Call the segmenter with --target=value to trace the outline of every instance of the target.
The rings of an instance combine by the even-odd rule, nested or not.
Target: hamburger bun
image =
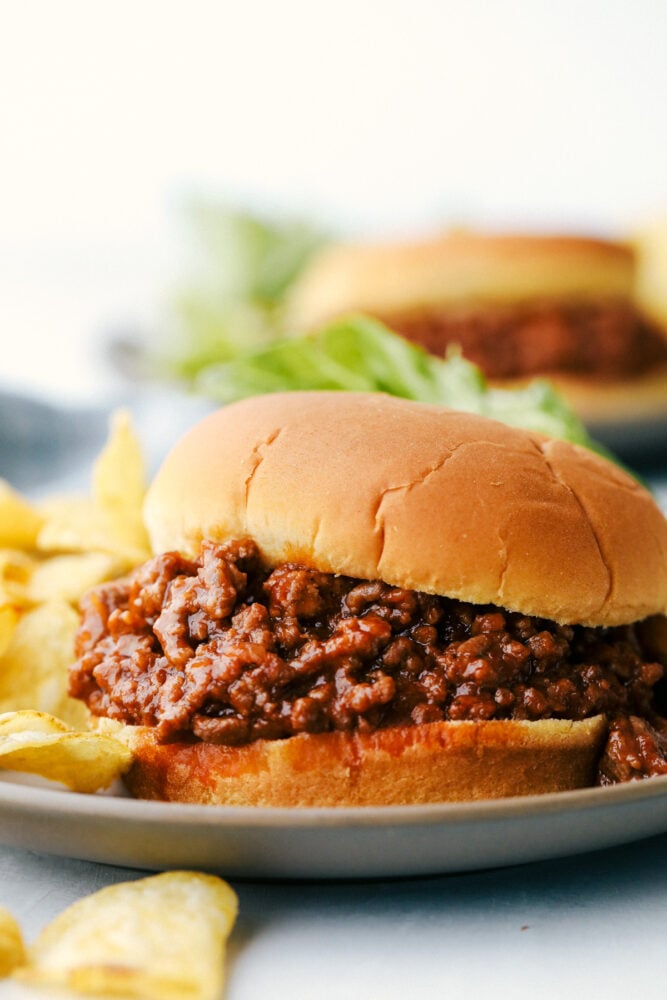
[[[333,573],[516,611],[565,623],[608,626],[634,622],[667,609],[667,522],[646,490],[626,473],[586,450],[476,416],[376,394],[290,393],[249,399],[210,415],[184,436],[167,457],[149,491],[144,512],[154,550],[196,555],[202,542],[253,538],[269,568],[289,562]],[[187,802],[272,806],[383,805],[465,800],[558,791],[592,784],[608,723],[602,715],[585,719],[437,721],[374,730],[304,733],[229,747],[185,737],[162,743],[149,725],[120,727],[135,754],[134,763],[125,780],[132,795]]]
[[[386,583],[478,604],[491,604],[564,623],[607,627],[636,621],[667,609],[667,522],[649,493],[626,472],[588,450],[479,416],[379,394],[323,392],[293,392],[250,398],[209,415],[176,444],[158,472],[146,498],[145,518],[153,550],[196,554],[203,539],[253,538],[270,566],[292,561],[327,572]]]
[[[473,302],[510,303],[536,298],[562,299],[632,297],[634,284],[634,253],[623,244],[576,237],[513,235],[485,235],[468,232],[455,232],[418,243],[333,244],[317,253],[292,292],[289,313],[293,326],[308,331],[343,313],[366,312],[383,316],[405,314],[422,308]]]
[[[378,318],[409,339],[417,338],[414,321],[427,316],[459,318],[481,309],[484,313],[529,307],[533,303],[567,307],[588,304],[595,306],[636,306],[656,341],[667,335],[664,317],[647,307],[647,296],[641,294],[636,253],[630,245],[581,237],[518,235],[493,235],[465,232],[456,232],[419,243],[333,244],[316,255],[292,290],[287,309],[289,327],[300,332],[314,330],[333,319],[353,313],[365,313]],[[499,335],[493,329],[481,334],[471,357],[496,385],[524,385],[528,378],[545,374],[577,413],[607,441],[606,426],[620,422],[642,423],[667,416],[667,346],[663,357],[640,371],[630,372],[621,365],[611,374],[558,370],[547,357],[542,371],[537,363],[529,375],[519,372],[498,374],[486,369],[480,350],[484,351],[483,337],[495,338]]]

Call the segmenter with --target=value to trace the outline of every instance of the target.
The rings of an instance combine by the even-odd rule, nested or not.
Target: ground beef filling
[[[637,628],[596,629],[566,626],[489,606],[480,606],[391,586],[327,574],[291,563],[265,570],[254,542],[245,541],[223,544],[204,543],[199,559],[190,561],[175,553],[160,554],[125,579],[97,588],[85,598],[69,692],[87,703],[94,714],[155,728],[160,740],[191,738],[213,743],[230,744],[336,730],[367,732],[390,726],[453,720],[583,718],[605,713],[610,721],[610,737],[601,763],[600,782],[608,782],[666,772],[667,742],[653,709],[653,688],[662,676],[662,667],[647,656]]]
[[[667,340],[657,327],[641,316],[630,302],[623,300],[561,303],[538,301],[512,305],[471,306],[419,312],[411,315],[382,317],[392,328],[436,355],[444,355],[451,344],[459,345],[464,356],[479,366],[488,377],[502,379],[554,374],[590,377],[604,381],[639,376],[667,362]]]

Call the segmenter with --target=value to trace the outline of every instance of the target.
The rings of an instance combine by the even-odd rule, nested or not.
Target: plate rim
[[[78,793],[65,789],[34,786],[0,776],[0,808],[11,807],[25,813],[43,813],[81,819],[90,818],[165,824],[180,826],[205,826],[267,828],[310,828],[410,826],[439,824],[448,825],[470,822],[494,822],[507,819],[583,810],[587,812],[636,803],[667,796],[667,775],[603,787],[594,786],[568,791],[465,802],[450,802],[413,805],[314,807],[263,807],[181,803],[131,798],[125,795]]]

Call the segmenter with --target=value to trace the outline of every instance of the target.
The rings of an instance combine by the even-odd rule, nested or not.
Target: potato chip
[[[150,556],[145,530],[139,517],[126,518],[122,512],[101,508],[90,498],[55,497],[43,503],[44,522],[38,536],[37,547],[45,553],[78,553],[101,552],[111,554],[117,558],[123,572],[144,561]]]
[[[5,652],[11,643],[14,632],[19,619],[19,611],[15,606],[8,604],[2,604],[0,607],[0,658]]]
[[[133,430],[129,416],[125,411],[119,411],[112,416],[108,441],[94,465],[92,480],[92,496],[88,498],[52,498],[39,507],[44,521],[37,537],[37,547],[44,552],[99,552],[112,554],[122,563],[118,572],[123,572],[147,559],[151,553],[143,519],[142,508],[146,487],[146,472],[141,449]]]
[[[109,553],[101,552],[85,552],[81,553],[54,556],[36,565],[26,587],[26,593],[29,600],[36,603],[60,600],[77,604],[83,594],[96,585],[120,575],[125,569],[123,562]]]
[[[94,732],[74,732],[63,726],[60,721],[43,713],[19,712],[0,716],[0,769],[31,773],[62,784],[77,792],[91,793],[108,786],[130,767],[132,754],[126,745],[114,737]]]
[[[29,502],[18,493],[4,480],[0,480],[0,546],[7,546],[22,549],[34,547],[42,521],[40,514]]]
[[[94,501],[103,509],[125,512],[129,519],[141,511],[147,485],[147,476],[142,450],[134,432],[129,414],[122,409],[112,415],[108,442],[94,464],[92,480]]]
[[[21,981],[63,987],[94,995],[121,996],[151,1000],[218,1000],[223,986],[225,944],[236,918],[238,900],[231,887],[220,878],[197,873],[176,871],[110,886],[73,904],[44,929],[29,952],[27,965],[17,970],[16,975]]]
[[[27,590],[36,563],[33,557],[18,549],[0,549],[0,604],[9,604],[21,607],[28,605],[30,601]]]
[[[70,698],[67,693],[68,669],[74,659],[74,637],[79,624],[79,614],[65,601],[51,601],[26,611],[16,624],[8,646],[0,659],[0,712],[31,709],[52,713],[77,728],[85,728],[88,711],[82,703]]]
[[[22,711],[8,712],[0,714],[0,738],[15,733],[27,731],[45,734],[55,734],[70,731],[70,727],[62,720],[48,713],[29,710]]]
[[[0,906],[0,978],[6,977],[25,961],[26,955],[21,932],[17,923],[10,913]]]

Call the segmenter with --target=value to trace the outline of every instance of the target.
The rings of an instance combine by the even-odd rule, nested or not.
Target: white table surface
[[[489,996],[518,1000],[588,998],[661,1000],[665,997],[664,959],[667,930],[667,835],[623,847],[550,862],[471,874],[392,881],[332,883],[233,883],[240,899],[240,917],[230,940],[226,1000],[403,1000],[414,997],[472,1000]],[[16,915],[30,940],[48,920],[71,902],[110,883],[139,876],[138,872],[0,848],[0,902]],[[41,996],[25,987],[0,983],[2,1000]]]
[[[526,866],[458,875],[390,881],[323,883],[233,883],[240,897],[240,916],[230,942],[226,1000],[396,1000],[417,997],[475,1000],[491,995],[500,1000],[587,998],[661,1000],[667,995],[662,959],[667,938],[667,835],[609,850]],[[0,903],[16,916],[29,943],[49,920],[75,900],[113,882],[138,877],[139,872],[0,847]],[[173,438],[177,423],[199,414],[197,402],[173,406],[168,417],[155,422],[155,410],[146,400],[138,421],[155,458]],[[7,980],[0,982],[1,1000],[44,996]],[[89,455],[66,477],[68,485],[86,481]],[[660,502],[667,508],[667,478],[653,480]]]

